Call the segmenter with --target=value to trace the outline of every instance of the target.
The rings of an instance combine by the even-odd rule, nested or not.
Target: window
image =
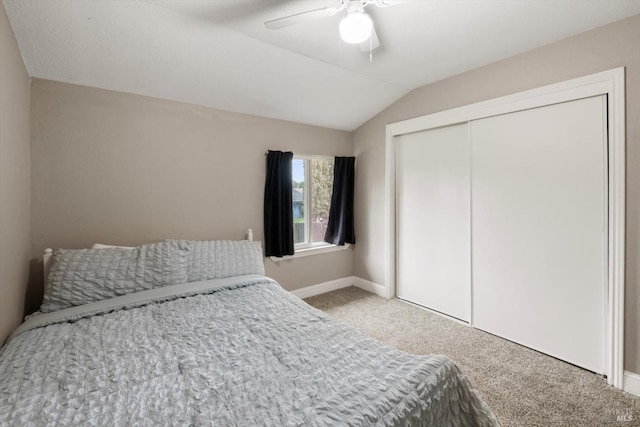
[[[293,209],[294,244],[296,250],[330,245],[324,242],[324,238],[327,226],[331,200],[333,181],[333,169],[334,161],[333,157],[309,156],[294,156],[292,164],[293,193],[292,197]]]

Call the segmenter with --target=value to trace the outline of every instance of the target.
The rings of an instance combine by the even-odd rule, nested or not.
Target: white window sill
[[[317,247],[310,247],[302,249],[296,249],[294,255],[281,257],[277,257],[271,256],[270,259],[275,262],[285,261],[291,259],[314,255],[331,252],[341,251],[347,249],[351,245],[347,243],[341,246],[335,245],[324,245]]]

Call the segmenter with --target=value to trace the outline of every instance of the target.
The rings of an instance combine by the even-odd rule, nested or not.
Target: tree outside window
[[[333,183],[333,158],[328,157],[294,156],[292,165],[293,187],[293,212],[294,242],[297,249],[325,244],[324,240],[330,207]]]

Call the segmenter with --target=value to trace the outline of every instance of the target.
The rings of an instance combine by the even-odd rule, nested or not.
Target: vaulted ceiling
[[[372,17],[381,46],[370,53],[340,41],[338,25],[344,13],[304,22],[276,30],[265,29],[264,21],[314,9],[339,5],[341,0],[3,0],[29,74],[34,77],[156,97],[267,117],[345,130],[353,130],[412,89],[555,41],[623,18],[640,13],[640,0],[385,0],[391,7],[380,8],[370,4],[365,10]]]

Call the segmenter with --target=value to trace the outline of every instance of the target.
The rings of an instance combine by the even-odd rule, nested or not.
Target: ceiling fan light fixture
[[[364,42],[370,37],[373,25],[370,17],[362,11],[353,11],[341,20],[339,25],[339,29],[342,40],[347,43],[354,44],[358,44]]]

